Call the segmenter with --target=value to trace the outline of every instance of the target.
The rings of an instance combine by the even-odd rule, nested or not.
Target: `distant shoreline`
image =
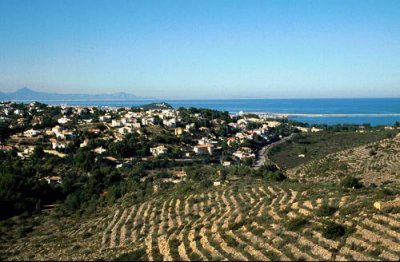
[[[321,114],[313,113],[287,113],[267,112],[242,112],[245,114],[253,114],[270,116],[281,117],[391,117],[389,116],[395,117],[399,116],[400,118],[400,113],[347,113],[325,113]]]
[[[330,125],[339,124],[370,124],[374,126],[381,125],[391,125],[396,122],[400,122],[400,98],[389,98],[385,99],[379,98],[369,99],[361,98],[359,99],[287,99],[283,100],[269,99],[214,100],[216,99],[204,100],[183,100],[161,99],[110,100],[50,100],[40,102],[55,106],[60,105],[76,107],[88,107],[95,106],[101,108],[125,108],[142,106],[151,103],[166,102],[176,109],[180,107],[191,108],[204,108],[228,112],[232,115],[238,115],[241,111],[245,114],[255,113],[263,118],[282,118],[312,124],[326,124]],[[28,103],[33,101],[20,100],[20,102]]]

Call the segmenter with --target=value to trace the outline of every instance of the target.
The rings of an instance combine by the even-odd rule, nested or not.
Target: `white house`
[[[96,154],[101,154],[107,151],[107,150],[102,147],[99,147],[93,150]]]
[[[83,122],[88,123],[92,123],[93,121],[93,119],[83,119]]]
[[[152,117],[144,117],[146,118],[142,118],[141,122],[143,123],[141,124],[145,126],[150,125],[154,125],[154,118]]]
[[[111,125],[113,127],[121,127],[122,125],[121,120],[114,120],[116,119],[112,120]]]
[[[24,136],[31,137],[37,136],[37,135],[41,134],[42,131],[38,130],[31,129],[27,130],[24,132]]]
[[[61,127],[57,125],[58,126],[53,127],[51,130],[53,134],[61,133],[62,132],[62,128]]]
[[[204,137],[202,137],[199,141],[198,139],[198,144],[201,145],[203,145],[210,144],[210,140],[208,138]]]
[[[56,121],[60,124],[65,124],[71,121],[70,119],[64,116]]]
[[[99,120],[103,122],[106,122],[111,119],[111,116],[107,114],[104,115],[99,117]]]
[[[213,145],[209,144],[201,144],[203,145],[198,145],[194,146],[193,151],[194,149],[194,152],[198,155],[205,155],[207,154],[212,155],[213,151]]]
[[[188,123],[185,127],[185,131],[188,132],[190,131],[190,129],[195,127],[195,124],[193,123],[189,124]]]
[[[139,123],[132,123],[129,125],[133,128],[140,128],[141,126],[141,124]]]
[[[166,153],[167,149],[164,145],[160,145],[160,146],[150,148],[150,151],[154,157],[156,157],[162,154]]]
[[[180,128],[175,128],[174,132],[175,136],[179,136],[183,134],[183,128],[182,128],[178,127]]]
[[[141,127],[141,124],[136,122],[132,122],[134,123],[127,123],[123,126],[125,127],[134,128],[132,129],[137,129]]]
[[[176,118],[173,118],[169,119],[164,119],[163,122],[164,125],[170,127],[175,127],[176,125]]]
[[[22,115],[23,113],[23,111],[19,109],[17,109],[14,111],[14,115]]]
[[[47,182],[48,184],[53,185],[61,184],[62,182],[62,178],[59,176],[48,176],[44,178]]]
[[[57,138],[67,140],[73,139],[75,135],[74,134],[72,131],[63,130],[62,132],[57,132],[56,135]]]
[[[67,148],[68,144],[67,142],[54,140],[52,142],[52,148],[55,149],[62,149]]]
[[[240,150],[235,152],[232,155],[239,158],[240,160],[248,158],[253,158],[256,156],[254,155],[256,154],[247,152],[241,151]]]
[[[118,129],[118,131],[119,133],[124,135],[127,134],[131,133],[133,132],[133,128],[131,127],[130,127],[124,126],[126,127],[122,127]]]
[[[231,164],[231,162],[229,161],[223,161],[222,165],[225,166],[230,166]]]
[[[31,155],[34,151],[35,150],[35,146],[26,146],[28,147],[24,148],[23,153],[26,155]]]
[[[88,145],[89,139],[85,139],[80,145],[80,147],[86,147]]]
[[[150,148],[150,153],[152,153],[154,157],[161,155],[161,154],[165,154],[167,152],[167,148],[163,145],[159,146],[158,146]]]

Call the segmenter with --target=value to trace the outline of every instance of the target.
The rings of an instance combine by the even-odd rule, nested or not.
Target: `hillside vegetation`
[[[183,260],[372,260],[398,260],[400,256],[399,232],[400,228],[400,214],[394,211],[377,211],[372,208],[373,202],[378,199],[391,199],[388,195],[383,196],[381,188],[365,187],[357,190],[345,189],[339,185],[318,183],[306,185],[294,181],[270,182],[259,179],[244,178],[220,186],[208,187],[196,187],[189,183],[136,204],[122,201],[112,208],[102,209],[96,216],[83,219],[63,218],[59,220],[47,216],[43,222],[24,238],[18,240],[4,250],[7,259],[37,260],[42,259],[86,259]]]
[[[398,135],[394,138],[390,138],[349,149],[344,150],[328,155],[324,158],[312,161],[309,163],[289,170],[288,174],[305,182],[313,181],[314,182],[332,182],[339,181],[347,177],[351,176],[360,178],[364,184],[373,186],[384,185],[388,187],[396,188],[400,187],[400,136]]]
[[[390,131],[370,131],[363,133],[353,131],[331,132],[326,131],[313,133],[299,133],[294,135],[293,138],[283,143],[273,147],[270,151],[268,155],[270,159],[281,167],[287,169],[292,168],[315,159],[319,159],[331,153],[361,145],[381,140],[388,137],[395,135],[395,131],[388,130]],[[304,157],[299,157],[299,155],[304,155]]]

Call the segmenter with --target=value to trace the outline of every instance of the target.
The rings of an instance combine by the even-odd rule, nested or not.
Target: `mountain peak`
[[[41,92],[35,91],[27,87],[23,87],[11,93],[0,93],[0,100],[16,100],[39,101],[56,101],[60,100],[69,101],[78,101],[89,100],[93,101],[106,100],[131,100],[140,99],[140,97],[136,97],[135,95],[124,92],[120,92],[111,94],[65,94],[53,93]]]
[[[35,92],[33,90],[27,87],[22,87],[24,88],[21,88],[15,91],[15,93],[28,92]]]

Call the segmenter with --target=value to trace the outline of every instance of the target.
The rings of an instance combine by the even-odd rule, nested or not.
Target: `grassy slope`
[[[308,180],[316,183],[342,180],[347,176],[353,176],[361,179],[363,184],[370,185],[382,186],[386,188],[391,188],[400,193],[400,135],[394,138],[387,139],[337,152],[323,158],[312,161],[289,170],[286,173],[291,177],[295,177],[300,179],[306,184]]]
[[[329,132],[307,133],[302,133],[295,135],[293,139],[272,148],[269,152],[269,158],[283,168],[287,169],[295,167],[315,159],[319,159],[331,153],[376,141],[386,138],[391,134],[395,133],[392,131],[377,131],[373,132],[360,133],[352,132],[343,132],[337,133]],[[305,154],[304,158],[297,157],[300,154]]]

